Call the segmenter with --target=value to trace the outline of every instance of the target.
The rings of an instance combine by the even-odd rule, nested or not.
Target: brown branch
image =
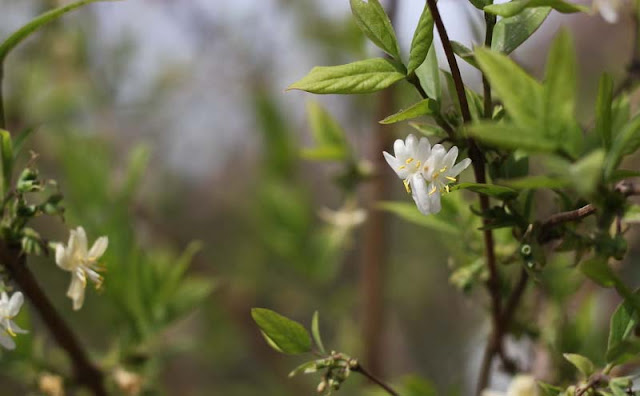
[[[389,394],[393,396],[400,396],[397,392],[387,384],[365,369],[357,362],[351,365],[351,371],[360,373],[372,382],[379,386],[383,389]]]
[[[97,396],[107,396],[103,381],[103,374],[89,359],[72,331],[57,312],[26,265],[25,256],[21,254],[19,247],[10,247],[0,242],[0,261],[7,270],[11,278],[26,296],[38,313],[60,347],[65,350],[71,360],[76,381],[90,389]]]
[[[552,215],[540,224],[540,233],[538,239],[539,242],[543,243],[548,242],[553,239],[553,235],[551,233],[552,229],[561,224],[574,221],[578,221],[593,214],[597,211],[596,207],[592,204],[588,204],[574,210],[562,212]],[[633,183],[626,181],[622,181],[616,185],[615,190],[616,191],[626,197],[640,195],[640,187]]]

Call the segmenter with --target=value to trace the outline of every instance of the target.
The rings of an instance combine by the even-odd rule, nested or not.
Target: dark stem
[[[484,74],[482,75],[483,89],[484,117],[485,118],[492,119],[493,109],[491,87],[489,82],[487,78]],[[496,16],[489,13],[485,13],[486,34],[485,35],[485,47],[491,48],[492,43],[492,39],[494,28],[496,21]]]
[[[103,381],[103,374],[89,359],[72,331],[59,315],[38,284],[34,276],[27,268],[25,258],[18,247],[13,248],[1,243],[0,248],[0,260],[13,280],[30,301],[52,334],[57,343],[63,348],[71,359],[76,380],[90,389],[97,396],[107,396]]]
[[[501,306],[500,283],[495,254],[493,235],[491,230],[486,227],[483,232],[484,240],[484,247],[487,266],[489,270],[489,278],[486,283],[491,300],[491,313],[493,326],[492,335],[489,339],[478,383],[478,395],[488,384],[491,363],[495,354],[501,347]],[[432,15],[444,49],[451,72],[464,122],[468,123],[472,121],[462,78],[451,43],[436,4],[436,0],[426,0]],[[486,184],[485,163],[483,155],[475,141],[469,138],[469,156],[472,161],[475,178],[478,183]],[[479,194],[480,209],[484,213],[490,209],[489,197]],[[488,220],[483,218],[484,225],[488,226]]]
[[[387,384],[365,369],[358,363],[351,367],[351,371],[357,372],[364,376],[372,382],[379,386],[383,389],[390,395],[395,396],[400,396],[397,392]]]

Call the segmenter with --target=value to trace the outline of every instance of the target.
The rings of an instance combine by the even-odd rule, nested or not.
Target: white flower
[[[410,134],[405,141],[399,139],[394,142],[394,151],[395,157],[386,152],[383,152],[386,161],[403,181],[407,192],[412,194],[414,200],[420,212],[426,215],[439,212],[441,208],[440,198],[443,191],[448,192],[450,183],[455,182],[458,175],[471,164],[471,160],[467,158],[454,165],[458,155],[458,148],[454,145],[448,152],[442,145],[436,144],[432,148],[427,138],[423,137],[418,141],[414,135]]]
[[[103,277],[97,272],[102,270],[97,261],[104,253],[108,246],[108,238],[104,236],[98,238],[89,250],[85,231],[81,226],[75,230],[71,230],[69,240],[66,248],[60,243],[56,245],[56,264],[64,270],[71,272],[71,282],[66,295],[73,300],[73,309],[78,310],[82,307],[84,300],[86,284],[88,278],[95,283],[97,290],[102,285]]]
[[[539,396],[538,386],[535,380],[532,376],[519,374],[514,377],[508,388],[506,393],[502,393],[488,390],[483,391],[482,396]]]
[[[11,350],[15,349],[16,344],[13,339],[17,333],[28,333],[16,325],[12,319],[17,316],[23,303],[24,299],[21,292],[14,292],[10,299],[6,292],[2,292],[0,298],[0,325],[2,328],[2,332],[0,332],[0,344],[6,348]]]
[[[621,14],[626,5],[626,0],[593,0],[592,6],[594,11],[599,12],[601,16],[606,22],[611,23],[617,23]]]

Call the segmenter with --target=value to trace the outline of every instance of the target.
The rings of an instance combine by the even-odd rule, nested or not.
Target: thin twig
[[[383,389],[389,394],[393,396],[399,396],[399,394],[390,386],[365,369],[357,362],[351,366],[351,370],[354,372],[358,372]]]
[[[81,345],[70,328],[57,312],[46,296],[33,275],[26,266],[25,256],[21,254],[19,247],[13,248],[0,243],[0,261],[7,270],[13,280],[30,301],[52,334],[57,343],[64,349],[71,359],[75,376],[77,382],[88,387],[97,396],[107,396],[103,381],[103,374],[89,359]]]

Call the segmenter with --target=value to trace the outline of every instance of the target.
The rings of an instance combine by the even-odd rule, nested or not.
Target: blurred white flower
[[[65,395],[63,379],[61,376],[48,373],[46,372],[40,375],[38,384],[40,392],[48,396],[63,396]]]
[[[82,307],[84,300],[86,284],[88,278],[95,283],[97,290],[102,285],[103,278],[98,272],[103,269],[98,264],[98,260],[104,253],[108,246],[108,238],[104,236],[98,238],[89,250],[85,231],[81,226],[75,230],[71,230],[69,240],[66,248],[60,243],[56,245],[56,264],[64,270],[71,272],[71,282],[66,295],[73,300],[73,309],[78,310]]]
[[[17,333],[28,333],[16,325],[12,319],[17,316],[24,301],[23,294],[20,292],[14,292],[10,299],[5,291],[0,294],[0,325],[3,331],[0,334],[0,345],[11,350],[15,349],[16,344],[13,339]]]
[[[482,396],[538,396],[539,394],[538,386],[535,380],[532,376],[519,374],[514,377],[507,390],[506,393],[497,392],[488,390],[483,391]]]
[[[420,212],[426,215],[439,212],[441,208],[440,198],[443,191],[448,192],[450,183],[455,182],[458,175],[471,164],[471,160],[467,158],[454,165],[458,155],[458,148],[454,145],[448,152],[442,145],[436,144],[432,148],[427,138],[423,137],[418,141],[414,135],[410,134],[405,141],[399,139],[394,142],[394,151],[395,157],[385,151],[383,153],[387,162],[400,178],[404,180],[406,191],[411,194]]]
[[[602,18],[609,23],[617,23],[626,6],[626,0],[593,0],[592,6],[594,11],[599,12]]]

